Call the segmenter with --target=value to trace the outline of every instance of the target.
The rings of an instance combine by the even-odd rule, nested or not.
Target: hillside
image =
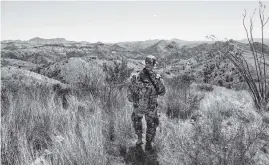
[[[30,42],[32,44],[42,45],[47,44],[59,44],[63,43],[68,42],[65,38],[59,38],[49,39],[45,39],[38,37],[34,37],[36,38],[33,38],[27,41]]]
[[[20,68],[24,68],[28,70],[32,70],[36,69],[38,65],[37,65],[33,63],[20,60],[16,59],[5,58],[1,58],[1,67],[13,66],[16,67]]]
[[[33,63],[42,64],[47,64],[55,62],[66,58],[77,57],[81,57],[88,56],[95,57],[101,59],[115,59],[120,58],[124,56],[130,58],[142,58],[144,55],[138,51],[128,50],[122,47],[117,44],[108,44],[98,43],[90,44],[84,43],[78,42],[80,43],[65,43],[49,44],[39,45],[37,44],[33,45],[29,43],[30,46],[26,47],[22,47],[20,42],[14,45],[19,45],[14,47],[6,46],[10,44],[2,44],[4,45],[1,50],[2,57],[21,60]]]
[[[139,51],[144,49],[155,44],[160,40],[156,39],[154,40],[139,41],[127,42],[121,42],[117,43],[118,45],[130,50],[135,50]]]
[[[141,51],[145,54],[151,54],[157,57],[162,58],[168,56],[172,54],[177,54],[179,50],[179,45],[175,42],[174,41],[168,42],[164,40],[161,40],[159,41],[155,44]]]
[[[238,84],[242,84],[243,79],[239,72],[236,68],[227,57],[227,55],[219,53],[220,48],[224,48],[231,44],[235,44],[239,46],[243,53],[244,58],[249,62],[249,67],[250,71],[255,79],[256,75],[254,71],[255,65],[252,54],[248,45],[244,44],[232,40],[228,42],[217,42],[213,44],[201,44],[197,46],[193,47],[184,46],[180,49],[178,54],[176,54],[166,57],[169,59],[165,62],[168,64],[166,68],[166,73],[177,75],[178,74],[186,74],[194,78],[196,82],[204,82],[217,85],[224,86],[230,88],[234,86],[238,86]],[[265,55],[265,61],[266,65],[269,66],[269,57],[266,51],[264,51]],[[258,57],[262,57],[258,50]],[[266,45],[263,49],[267,50]],[[267,72],[269,71],[267,66]],[[256,45],[257,48],[259,47]]]
[[[101,65],[102,67],[102,61],[100,60],[89,59],[85,59],[77,57],[71,57],[73,58],[66,59],[52,64],[40,69],[39,73],[48,77],[51,78],[64,82],[71,84],[72,84],[76,83],[80,81],[87,75],[91,73],[91,74],[95,74],[100,76],[103,75]]]
[[[228,87],[232,84],[238,83],[243,80],[238,71],[228,59],[218,54],[220,47],[224,47],[229,42],[237,44],[243,51],[245,57],[251,64],[250,69],[253,70],[254,64],[248,44],[231,40],[227,42],[215,42],[215,43],[203,41],[186,41],[177,39],[167,40],[153,40],[130,42],[123,42],[111,44],[106,44],[101,42],[93,43],[68,41],[63,38],[48,39],[44,39],[36,37],[28,41],[2,41],[2,45],[1,53],[3,58],[2,63],[3,66],[14,66],[21,67],[41,73],[47,76],[59,78],[59,76],[65,76],[67,73],[55,76],[58,71],[56,70],[67,70],[62,68],[68,67],[75,68],[75,67],[68,66],[63,65],[70,60],[72,64],[74,59],[95,59],[102,64],[102,60],[114,60],[121,59],[122,57],[126,58],[131,62],[128,65],[136,70],[144,66],[136,62],[144,59],[148,55],[155,55],[158,59],[159,64],[157,69],[165,73],[169,76],[188,74],[198,82],[205,82]],[[266,59],[266,65],[268,65],[269,49],[268,45],[263,46]],[[261,53],[262,44],[258,43],[254,43],[258,53]],[[70,81],[70,77],[63,80],[66,81]],[[81,65],[80,63],[75,65]]]
[[[116,43],[119,45],[127,49],[136,50],[140,51],[154,45],[155,44],[161,41],[170,42],[175,42],[179,48],[180,47],[185,46],[185,45],[190,46],[195,46],[204,43],[214,43],[211,41],[188,41],[182,40],[175,38],[174,38],[170,40],[165,40],[157,39],[141,41],[126,42],[122,42]]]
[[[34,72],[29,71],[25,69],[14,67],[9,66],[7,67],[2,67],[1,70],[1,88],[4,89],[8,90],[9,87],[11,87],[18,90],[23,87],[23,88],[28,87],[47,87],[52,88],[54,84],[55,85],[59,85],[63,88],[67,87],[67,85],[62,83],[61,82],[54,79],[51,79],[47,77]]]
[[[269,46],[269,38],[264,38],[263,40],[265,41],[263,41],[265,45]],[[239,40],[239,42],[247,44],[249,43],[248,40],[249,39],[241,39],[243,40]],[[254,38],[254,42],[257,42],[262,43],[262,39],[260,38]]]

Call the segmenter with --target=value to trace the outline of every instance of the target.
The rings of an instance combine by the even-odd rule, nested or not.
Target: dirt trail
[[[143,144],[141,145],[136,145],[136,138],[132,139],[130,139],[130,144],[132,145],[129,145],[127,150],[124,154],[120,155],[124,158],[124,162],[127,164],[136,165],[158,165],[160,164],[158,160],[158,151],[156,148],[156,144],[153,144],[153,146],[151,149],[147,150],[145,148],[145,132],[144,134],[143,132]],[[158,132],[160,132],[161,126],[162,128],[164,118],[167,118],[164,116],[166,115],[161,113],[159,114],[160,118],[160,124],[158,128],[157,129],[157,133]],[[146,122],[143,117],[142,121],[144,130],[144,132],[146,131]],[[159,135],[158,133],[157,134],[156,136],[160,136]]]
[[[129,147],[127,153],[124,155],[123,155],[125,163],[127,164],[138,165],[159,165],[157,152],[155,148],[153,148],[150,150],[146,150],[145,151],[144,146],[138,146],[134,145],[134,146]]]

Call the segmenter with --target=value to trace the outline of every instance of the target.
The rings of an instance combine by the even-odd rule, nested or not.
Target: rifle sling
[[[148,72],[145,68],[144,71],[144,72],[149,79],[152,84],[154,87],[157,93],[159,93],[158,89],[156,85],[153,81]]]

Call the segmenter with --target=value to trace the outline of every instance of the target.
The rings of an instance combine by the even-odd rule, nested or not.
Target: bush
[[[108,63],[103,63],[103,70],[106,74],[106,82],[109,84],[121,84],[125,82],[130,76],[133,70],[134,69],[129,69],[127,65],[127,61],[124,59],[122,59],[121,62],[115,61],[114,60],[112,65],[106,64]]]
[[[167,82],[166,86],[167,90],[167,93],[165,97],[166,106],[167,110],[166,114],[171,118],[175,118],[186,119],[190,117],[191,117],[192,111],[192,105],[195,104],[190,92],[190,86],[192,79],[191,77],[185,74],[185,75],[178,76],[171,79],[166,80]]]
[[[105,73],[105,87],[103,93],[101,97],[104,111],[110,116],[109,119],[110,122],[109,127],[109,135],[110,135],[109,139],[113,141],[115,140],[115,127],[114,129],[116,117],[116,113],[115,109],[113,109],[114,105],[121,104],[119,103],[123,101],[121,100],[117,100],[118,93],[122,94],[122,89],[127,86],[126,85],[126,81],[130,76],[132,71],[133,70],[128,68],[126,60],[122,59],[121,62],[115,61],[114,60],[112,64],[103,63],[103,70]]]
[[[100,97],[102,93],[102,91],[105,86],[105,73],[103,72],[101,67],[96,63],[82,63],[82,68],[80,72],[80,74],[78,78],[77,83],[74,84],[74,88],[77,88],[79,92],[81,93],[83,98],[86,95],[91,95],[95,97]]]

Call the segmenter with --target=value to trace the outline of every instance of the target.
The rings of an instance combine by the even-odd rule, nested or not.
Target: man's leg
[[[157,113],[157,112],[155,109],[154,111],[150,111],[150,113],[146,114],[145,118],[146,118],[147,125],[146,136],[147,145],[150,147],[151,147],[151,142],[153,142],[155,138],[156,132],[156,128],[158,127],[159,123],[159,119]]]
[[[142,137],[143,130],[142,123],[143,114],[138,113],[134,112],[133,111],[132,116],[133,126],[135,130],[135,132],[137,135],[138,139],[136,143],[138,145],[139,145],[143,144]]]

